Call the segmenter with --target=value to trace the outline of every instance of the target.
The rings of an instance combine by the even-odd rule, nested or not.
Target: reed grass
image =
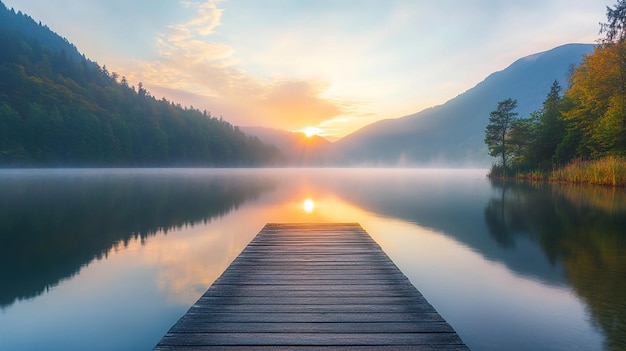
[[[544,181],[548,179],[548,175],[546,172],[539,170],[533,170],[531,171],[521,171],[516,173],[515,178],[518,179],[532,181]]]
[[[578,184],[590,184],[620,186],[626,186],[626,158],[608,156],[601,159],[589,161],[576,160],[564,167],[555,170],[550,173],[548,180],[552,181],[567,182]]]

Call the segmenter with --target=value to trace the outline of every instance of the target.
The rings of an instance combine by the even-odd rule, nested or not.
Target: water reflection
[[[610,350],[626,350],[626,251],[626,193],[621,189],[586,186],[494,182],[492,186],[500,192],[500,196],[491,199],[485,209],[485,220],[495,241],[504,247],[513,247],[521,239],[528,239],[540,246],[551,263],[563,265],[567,279],[577,294],[585,301],[594,324],[601,328],[606,337],[605,346]]]
[[[287,169],[283,170],[110,170],[0,171],[0,323],[0,339],[15,349],[80,349],[77,345],[100,345],[100,349],[149,350],[165,332],[207,288],[266,222],[358,222],[367,230],[426,297],[457,330],[463,339],[476,350],[580,349],[599,350],[604,339],[608,350],[624,349],[624,309],[626,201],[624,189],[488,183],[484,171]],[[78,331],[67,337],[63,329]]]
[[[561,286],[566,284],[562,266],[547,259],[541,249],[536,245],[520,241],[516,247],[509,250],[504,248],[489,235],[483,209],[494,193],[499,197],[501,192],[491,190],[485,178],[485,172],[481,170],[456,171],[452,170],[407,170],[403,171],[375,170],[369,173],[354,171],[329,176],[324,183],[326,191],[330,188],[336,195],[362,209],[387,218],[395,218],[417,224],[422,227],[433,229],[453,238],[490,260],[503,263],[518,274],[540,280],[550,285]],[[316,179],[324,179],[323,174],[318,174]]]
[[[226,214],[245,202],[257,197],[274,186],[271,180],[260,178],[251,179],[224,174],[207,175],[190,171],[183,176],[162,171],[129,170],[109,171],[87,170],[45,171],[5,171],[0,176],[0,272],[0,307],[7,306],[19,299],[36,297],[61,281],[74,275],[93,260],[105,258],[110,251],[126,245],[133,239],[144,239],[158,232],[166,233],[171,230],[208,221]]]

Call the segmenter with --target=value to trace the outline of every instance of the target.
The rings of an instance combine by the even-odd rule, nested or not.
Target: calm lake
[[[516,183],[490,183],[483,170],[354,169],[85,169],[77,170],[0,170],[0,350],[151,350],[171,326],[196,301],[267,222],[359,222],[473,350],[626,350],[626,190],[599,187]]]

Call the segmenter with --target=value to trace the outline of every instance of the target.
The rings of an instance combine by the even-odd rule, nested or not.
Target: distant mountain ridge
[[[488,166],[491,162],[484,144],[484,131],[488,121],[489,113],[496,108],[497,102],[509,98],[518,99],[518,113],[520,117],[528,117],[530,113],[540,108],[554,80],[558,81],[563,88],[567,87],[567,80],[572,68],[580,63],[583,57],[593,51],[594,44],[567,44],[556,48],[519,59],[505,69],[492,74],[479,84],[445,103],[402,118],[382,120],[367,126],[345,137],[334,143],[334,162],[351,165],[392,166],[444,166],[465,167],[470,166],[483,167]]]
[[[272,128],[247,126],[249,127],[240,127],[241,131],[249,135],[257,138],[262,142],[276,147],[282,154],[283,160],[287,165],[298,166],[326,164],[330,162],[329,158],[331,154],[332,143],[323,137],[315,135],[308,137],[303,133],[286,131]]]

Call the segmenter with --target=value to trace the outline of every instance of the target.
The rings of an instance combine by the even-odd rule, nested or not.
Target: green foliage
[[[0,8],[0,102],[0,166],[245,166],[259,165],[277,161],[277,150],[244,133],[224,120],[194,109],[186,108],[163,99],[157,100],[139,84],[138,89],[118,80],[119,76],[80,55],[74,47],[25,15],[7,10],[2,4]]]
[[[561,116],[561,98],[560,94],[561,88],[557,81],[554,81],[541,109],[534,112],[527,118],[520,118],[515,120],[510,133],[511,137],[511,141],[515,146],[515,153],[511,161],[511,166],[516,173],[530,169],[537,168],[541,170],[549,169],[554,162],[556,148],[564,138],[565,126]]]
[[[525,174],[544,173],[577,160],[599,160],[611,156],[621,159],[626,156],[626,39],[626,0],[620,0],[614,8],[607,8],[608,23],[601,24],[601,30],[606,36],[592,54],[585,56],[579,67],[575,67],[570,77],[570,86],[562,97],[561,88],[555,80],[541,108],[528,118],[516,120],[508,134],[510,138],[509,144],[514,144],[516,148],[509,166],[502,162],[504,170],[511,169],[512,173]],[[595,173],[589,176],[584,176],[585,182],[592,177],[594,182],[611,184],[612,182],[600,180]],[[500,175],[498,168],[494,167],[493,175]],[[495,156],[491,146],[490,155]]]
[[[517,101],[509,98],[498,103],[497,109],[490,113],[489,122],[486,128],[485,137],[485,142],[487,145],[489,151],[489,155],[496,157],[501,157],[501,165],[506,172],[507,164],[507,159],[510,158],[514,150],[510,141],[511,137],[511,133],[517,113],[512,111],[517,107]]]
[[[554,162],[554,154],[557,147],[564,138],[565,130],[565,125],[562,119],[561,112],[561,86],[555,80],[543,104],[543,108],[538,113],[537,125],[535,126],[536,140],[533,147],[530,151],[534,157],[533,162],[543,169],[549,168]]]
[[[536,122],[538,117],[536,114],[532,114],[530,118],[518,118],[514,120],[509,135],[511,147],[513,152],[511,160],[511,164],[516,166],[528,164],[529,160],[529,147],[536,143]]]
[[[622,157],[611,157],[624,155],[624,131],[622,124],[624,117],[623,100],[617,95],[609,95],[603,104],[596,95],[596,100],[583,103],[580,94],[584,89],[580,84],[572,86],[565,97],[560,97],[560,86],[555,82],[547,96],[542,109],[535,112],[528,118],[517,118],[511,124],[507,141],[511,152],[509,165],[505,167],[501,164],[494,165],[490,173],[493,178],[509,174],[519,178],[536,180],[547,179],[558,181],[612,185],[626,185],[626,180],[623,169],[626,163]],[[597,159],[597,161],[585,162],[581,161],[581,157]],[[601,114],[598,118],[592,111]],[[556,165],[567,165],[561,169]]]

